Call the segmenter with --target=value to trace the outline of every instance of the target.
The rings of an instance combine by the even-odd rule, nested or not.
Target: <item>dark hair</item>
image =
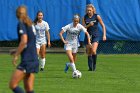
[[[34,24],[37,24],[38,18],[38,14],[40,13],[44,14],[43,13],[42,11],[38,11],[34,20]]]

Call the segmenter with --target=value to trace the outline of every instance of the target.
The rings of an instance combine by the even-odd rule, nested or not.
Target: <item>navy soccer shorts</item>
[[[25,73],[38,73],[39,69],[39,63],[37,62],[21,62],[17,67],[17,69],[23,71]]]
[[[91,44],[95,42],[98,42],[99,44],[99,36],[96,36],[90,35]],[[84,41],[85,45],[89,44],[88,43],[88,40],[86,35]]]

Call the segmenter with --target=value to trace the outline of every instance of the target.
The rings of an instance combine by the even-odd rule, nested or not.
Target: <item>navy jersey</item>
[[[38,58],[36,50],[36,41],[35,34],[34,34],[32,26],[30,26],[30,27],[25,24],[21,22],[19,22],[17,26],[18,35],[19,41],[20,43],[20,39],[23,34],[26,34],[28,38],[27,44],[21,54],[21,62],[38,62]]]
[[[84,16],[84,20],[86,25],[87,25],[91,22],[95,23],[94,24],[94,25],[87,28],[88,33],[91,35],[95,36],[95,37],[99,36],[98,25],[98,23],[97,14],[94,14],[90,19],[88,15],[86,15]]]

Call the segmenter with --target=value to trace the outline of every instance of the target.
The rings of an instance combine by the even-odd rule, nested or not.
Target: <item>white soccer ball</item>
[[[73,70],[72,77],[75,78],[81,78],[82,77],[82,73],[78,70],[74,71]]]

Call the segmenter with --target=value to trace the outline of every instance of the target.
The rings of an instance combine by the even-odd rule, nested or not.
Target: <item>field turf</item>
[[[140,55],[98,55],[97,66],[97,70],[94,72],[86,71],[88,70],[87,65],[87,61],[86,54],[81,54],[83,55],[78,54],[77,56],[77,60],[76,64],[78,71],[79,69],[82,73],[82,78],[78,79],[73,79],[72,76],[72,72],[70,68],[68,72],[69,73],[64,73],[65,62],[69,61],[68,60],[67,56],[64,54],[47,54],[46,59],[47,62],[44,71],[39,73],[34,76],[36,76],[34,89],[36,93],[140,93]],[[10,55],[6,54],[0,54],[0,93],[12,93],[12,92],[8,87],[8,83],[10,79],[12,73],[15,69],[11,63],[12,58]],[[23,89],[23,84],[21,81],[20,85]]]

